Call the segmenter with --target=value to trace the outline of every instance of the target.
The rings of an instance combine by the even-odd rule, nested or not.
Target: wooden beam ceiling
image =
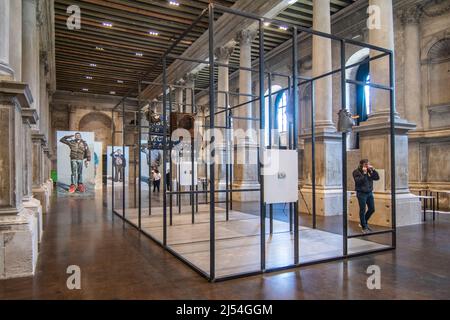
[[[183,33],[208,5],[209,0],[198,0],[194,1],[178,0],[179,6],[170,5],[168,0],[137,0],[133,1],[119,0],[55,0],[55,42],[57,81],[57,90],[81,92],[85,89],[90,93],[123,95],[131,89],[132,95],[136,95],[137,80],[151,70],[153,71],[144,78],[152,82],[162,71],[161,65],[154,65],[175,39]],[[312,0],[299,0],[278,15],[276,19],[307,27],[312,26]],[[289,33],[271,25],[265,28],[265,50],[270,51],[290,38]],[[207,18],[201,20],[174,50],[172,54],[181,54],[208,29]],[[69,14],[66,8],[75,4],[81,8],[81,30],[69,30],[66,25]],[[354,0],[331,0],[331,10],[332,14],[354,2]],[[197,87],[208,87],[208,67],[198,73]],[[213,2],[230,7],[238,0],[217,0]],[[237,47],[229,61],[237,65],[239,61],[239,51]],[[258,58],[258,44],[256,38],[252,48],[252,58]],[[112,27],[103,26],[104,22],[112,24]],[[168,66],[174,60],[167,59]],[[222,14],[216,13],[216,20]]]

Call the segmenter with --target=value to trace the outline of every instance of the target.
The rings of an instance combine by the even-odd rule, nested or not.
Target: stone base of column
[[[46,184],[47,188],[48,192],[49,190],[50,196],[53,192],[54,186],[53,180],[52,179],[48,179],[45,184]]]
[[[396,201],[397,206],[396,213],[396,223],[397,227],[419,224],[422,223],[421,204],[420,200],[414,195],[410,193],[406,193],[404,194],[397,194]],[[381,193],[374,193],[375,201],[375,212],[371,218],[369,223],[373,225],[388,227],[391,227],[391,194]],[[359,221],[359,205],[355,193],[349,197],[348,219],[352,221]]]
[[[48,213],[50,208],[50,192],[46,184],[44,184],[38,188],[33,188],[32,190],[34,197],[35,198],[39,201],[42,207],[42,213]]]
[[[329,216],[342,215],[342,206],[343,196],[341,188],[334,188],[330,189],[316,188],[316,214],[323,216]],[[311,186],[306,186],[301,188],[299,192],[299,209],[301,213],[306,214],[312,214],[312,190]],[[307,209],[305,203],[306,201]]]
[[[27,209],[32,212],[37,222],[38,242],[40,243],[42,239],[43,230],[43,226],[42,207],[40,201],[34,198],[31,198],[26,201],[23,202],[23,206]]]
[[[26,277],[34,275],[36,265],[38,256],[38,231],[37,220],[33,212],[24,207],[18,214],[12,215],[0,215],[0,279],[5,279],[22,277]]]

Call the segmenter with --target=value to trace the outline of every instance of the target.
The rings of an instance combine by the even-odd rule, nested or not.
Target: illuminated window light
[[[143,55],[143,53],[138,52],[134,54],[137,56],[140,57],[144,56]]]
[[[125,82],[122,80],[117,80],[117,83],[122,84]]]
[[[285,26],[280,26],[279,29],[285,31],[287,31],[289,29]]]
[[[173,6],[178,6],[181,4],[179,2],[171,0],[170,2],[169,0],[169,4]]]
[[[87,92],[90,90],[87,88],[83,88],[82,91]]]
[[[96,67],[98,66],[94,63],[90,63],[90,65],[89,63],[90,67]]]
[[[111,96],[112,95],[115,95],[117,93],[114,91],[110,91]]]
[[[102,47],[98,47],[98,45],[95,49],[99,51],[104,51],[104,48]]]
[[[112,23],[108,22],[104,22],[101,24],[105,27],[111,28],[113,25]]]
[[[94,78],[91,76],[86,76],[86,79],[91,80]]]
[[[157,36],[160,34],[158,32],[154,31],[149,31],[149,34],[153,36]]]

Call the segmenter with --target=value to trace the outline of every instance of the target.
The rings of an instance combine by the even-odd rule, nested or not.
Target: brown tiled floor
[[[117,217],[112,217],[110,209],[104,208],[101,198],[95,199],[54,199],[52,211],[45,216],[45,230],[35,277],[0,281],[0,299],[7,299],[365,299],[450,299],[450,217],[441,215],[435,223],[429,221],[423,225],[400,228],[398,232],[398,250],[384,253],[306,267],[284,272],[261,275],[212,284],[207,281],[160,247],[131,227],[126,225]],[[82,272],[82,290],[71,291],[66,288],[66,267],[73,264],[80,265]],[[374,264],[380,266],[382,275],[382,290],[368,290],[366,286],[367,276],[365,272],[368,266]]]

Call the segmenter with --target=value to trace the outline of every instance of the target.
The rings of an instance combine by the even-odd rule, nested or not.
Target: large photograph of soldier
[[[107,146],[107,184],[111,186],[114,181],[114,185],[118,187],[122,186],[124,182],[128,185],[129,160],[129,148],[127,147],[123,148],[123,146]]]
[[[57,131],[57,171],[58,175],[57,182],[57,192],[59,196],[72,196],[76,197],[85,196],[93,196],[95,192],[95,175],[94,152],[94,132],[63,131]]]

